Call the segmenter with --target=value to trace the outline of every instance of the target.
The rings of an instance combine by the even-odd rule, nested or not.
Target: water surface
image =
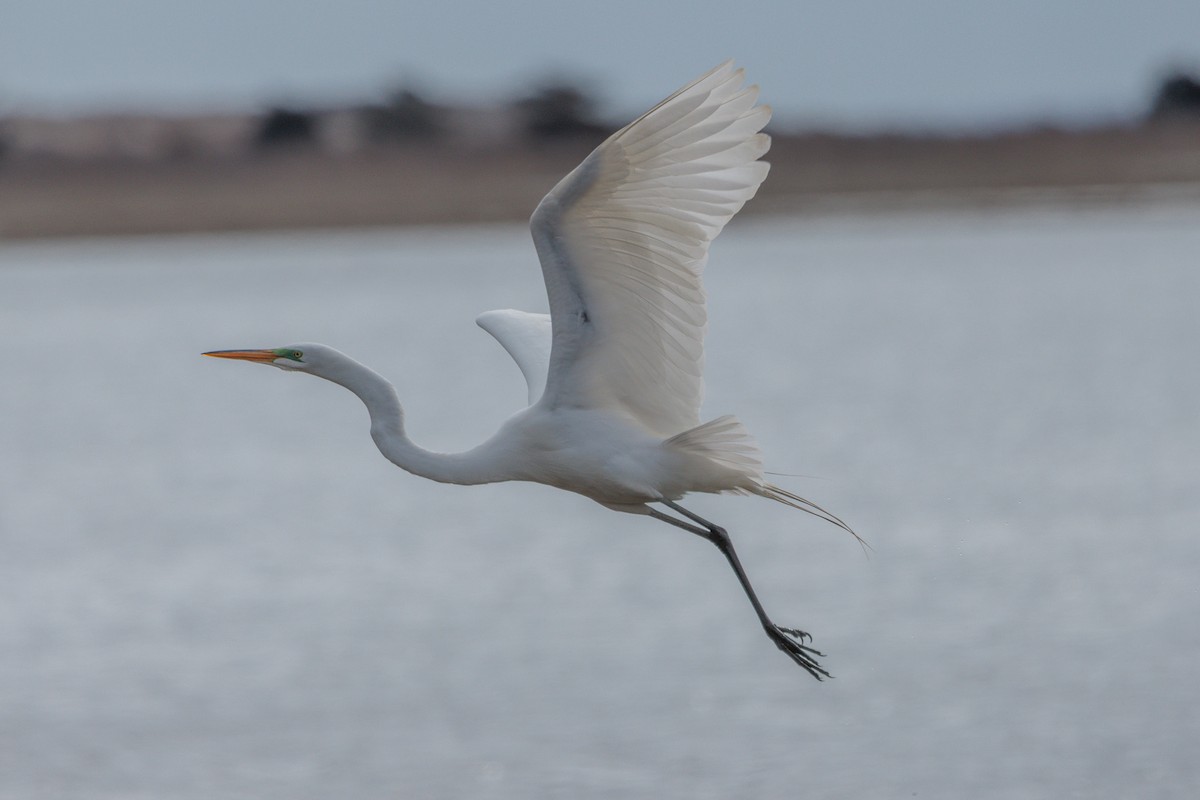
[[[395,469],[373,450],[361,405],[341,388],[303,376],[200,358],[201,350],[322,340],[395,379],[416,441],[437,449],[464,449],[485,438],[525,397],[520,372],[471,320],[488,307],[542,308],[545,300],[528,235],[520,227],[92,241],[0,247],[0,798],[280,798],[1181,797],[1197,784],[1200,524],[1199,207],[776,220],[736,225],[716,244],[708,271],[711,310],[706,417],[735,411],[760,440],[780,481],[847,518],[874,546],[870,559],[835,529],[760,499],[699,497],[691,507],[730,528],[767,608],[779,622],[811,630],[837,679],[818,685],[769,644],[719,553],[692,536],[536,485],[458,487],[429,484]]]

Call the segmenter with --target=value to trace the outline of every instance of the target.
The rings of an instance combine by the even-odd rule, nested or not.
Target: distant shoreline
[[[229,158],[185,157],[157,161],[44,159],[0,161],[0,241],[93,236],[449,224],[526,220],[541,196],[586,155],[598,140],[579,138],[540,145],[511,145],[482,148],[434,144],[379,147],[339,156],[301,148]],[[1029,203],[1095,204],[1135,202],[1158,198],[1200,199],[1200,123],[1183,122],[1074,132],[1038,130],[983,137],[774,135],[771,175],[745,212],[750,215],[1005,206]]]

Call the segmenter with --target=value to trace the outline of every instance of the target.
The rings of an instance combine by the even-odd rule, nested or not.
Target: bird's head
[[[322,367],[328,359],[328,353],[337,351],[322,345],[304,343],[294,344],[272,349],[224,350],[205,352],[204,356],[241,360],[270,365],[288,371],[305,371],[320,375]]]
[[[362,392],[372,387],[377,391],[381,385],[390,389],[390,385],[374,372],[332,347],[314,343],[299,343],[271,349],[253,349],[225,350],[205,352],[204,356],[248,361],[272,366],[289,372],[306,373],[341,385],[362,396]]]

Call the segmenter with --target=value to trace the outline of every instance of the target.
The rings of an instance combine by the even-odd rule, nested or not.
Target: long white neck
[[[404,413],[394,388],[386,379],[360,363],[334,350],[338,358],[311,373],[346,387],[361,399],[369,412],[371,423],[371,435],[381,453],[396,465],[413,474],[443,483],[476,484],[495,482],[505,479],[494,467],[483,446],[462,453],[447,454],[430,451],[417,446],[405,433]]]

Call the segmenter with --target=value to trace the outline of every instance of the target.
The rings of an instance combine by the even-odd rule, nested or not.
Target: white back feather
[[[743,72],[728,61],[688,85],[606,140],[542,200],[532,217],[531,226],[549,296],[554,336],[544,402],[552,407],[604,408],[620,410],[664,438],[698,425],[703,391],[703,340],[707,320],[701,276],[711,241],[765,180],[769,165],[756,160],[769,149],[769,137],[760,132],[771,115],[769,107],[756,105],[757,87],[742,88]]]

